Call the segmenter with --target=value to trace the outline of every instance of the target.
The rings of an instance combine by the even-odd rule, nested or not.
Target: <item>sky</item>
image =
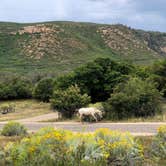
[[[15,22],[26,23],[33,22],[56,21],[69,21],[90,22],[110,24],[115,24],[119,23],[130,26],[133,28],[148,30],[159,31],[166,32],[166,0],[1,0],[0,11],[0,21],[11,22]]]

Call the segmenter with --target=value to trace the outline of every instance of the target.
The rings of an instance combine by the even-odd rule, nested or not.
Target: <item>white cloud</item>
[[[166,21],[165,23],[166,15],[164,8],[166,4],[165,0],[131,0],[1,0],[0,11],[0,21],[6,21],[27,22],[31,22],[57,20],[63,20],[84,21],[88,22],[111,23],[120,23],[127,24],[134,27],[147,29],[154,30],[158,30],[165,31]]]

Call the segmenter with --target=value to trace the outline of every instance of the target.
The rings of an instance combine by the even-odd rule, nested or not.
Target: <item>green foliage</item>
[[[3,127],[1,134],[5,136],[19,136],[27,134],[27,130],[24,126],[17,122],[11,122],[13,121],[9,122]]]
[[[11,165],[23,166],[41,166],[39,165],[46,166],[74,166],[72,165],[81,166],[109,166],[107,165],[115,166],[119,165],[123,166],[127,166],[132,163],[134,165],[141,164],[143,160],[143,153],[142,146],[138,144],[130,134],[126,133],[123,134],[105,129],[101,129],[92,134],[88,134],[74,133],[67,131],[59,130],[55,130],[52,128],[45,128],[29,138],[24,138],[20,143],[10,144],[5,148],[6,158]]]
[[[74,85],[75,81],[74,82],[75,78],[75,73],[73,72],[71,73],[70,73],[63,75],[60,76],[55,79],[55,89],[59,89],[64,90],[71,86],[72,85]]]
[[[35,98],[44,102],[49,102],[50,99],[52,95],[53,91],[53,85],[54,87],[53,83],[53,79],[47,78],[48,79],[43,79],[37,83],[36,87],[35,87],[33,95],[34,97]]]
[[[56,80],[56,86],[54,87],[64,89],[68,86],[76,84],[78,85],[83,93],[87,93],[92,98],[92,102],[104,101],[109,97],[110,93],[112,93],[114,86],[116,85],[127,78],[129,74],[133,72],[135,68],[131,65],[124,63],[116,62],[108,58],[97,58],[96,60],[76,69],[72,74],[61,77]]]
[[[150,69],[150,67],[146,66],[139,66],[135,67],[135,69],[134,73],[135,75],[143,80],[150,79],[152,77],[152,73]]]
[[[40,73],[51,73],[58,74],[65,73],[71,71],[77,67],[81,64],[84,64],[98,57],[106,57],[113,58],[117,60],[121,60],[120,59],[133,61],[134,63],[145,64],[149,64],[157,59],[163,58],[159,55],[166,55],[161,50],[162,47],[165,46],[165,33],[145,32],[131,29],[122,25],[103,25],[88,23],[59,22],[50,22],[48,23],[41,23],[48,28],[52,27],[51,28],[56,31],[54,36],[51,32],[45,33],[42,32],[30,34],[26,33],[21,35],[17,32],[25,27],[30,26],[35,26],[40,25],[39,23],[35,24],[27,24],[5,23],[0,23],[0,65],[1,73],[9,74],[14,73],[23,74],[28,76],[37,72]],[[103,39],[103,33],[99,29],[103,28],[107,30],[112,29],[113,36],[107,33]],[[109,48],[106,43],[110,43],[112,37],[117,49],[116,50]],[[44,33],[45,44],[38,44],[43,42],[42,38]],[[41,53],[43,56],[39,57]],[[154,57],[154,52],[156,53]],[[56,32],[60,32],[57,34]],[[138,43],[138,47],[136,47]]]
[[[86,94],[81,94],[79,87],[77,85],[69,87],[65,90],[55,90],[53,94],[53,98],[51,100],[52,105],[54,109],[56,109],[62,113],[65,117],[71,118],[77,109],[81,107],[85,106],[90,103],[90,97]]]
[[[166,97],[166,60],[162,60],[164,61],[160,61],[154,64],[152,67],[153,80],[157,83],[157,87],[159,90],[159,91],[163,92],[164,97]]]
[[[108,101],[109,108],[107,114],[108,112],[108,116],[110,116],[115,119],[121,119],[131,117],[133,116],[138,117],[143,117],[152,116],[160,110],[160,94],[153,84],[152,82],[144,81],[143,81],[139,78],[130,78],[127,82],[121,83],[114,89],[114,93],[113,93]]]
[[[166,163],[166,126],[161,126],[160,128],[159,126],[158,132],[154,139],[153,140],[151,150],[151,159],[152,157],[155,161],[156,162],[160,165],[161,162],[164,166]]]
[[[0,99],[3,100],[18,99],[22,99],[31,98],[32,94],[32,85],[30,81],[24,79],[18,78],[14,78],[14,79],[6,81],[7,82],[0,82]]]
[[[67,23],[64,22],[52,22],[48,23],[42,23],[45,27],[50,28],[56,31],[54,35],[52,33],[38,33],[28,34],[28,33],[20,35],[18,34],[11,34],[28,26],[36,26],[40,24],[12,24],[0,23],[0,60],[0,66],[1,72],[8,74],[11,73],[17,73],[20,75],[33,75],[34,71],[38,73],[49,73],[60,74],[65,73],[71,71],[77,67],[81,64],[86,63],[91,60],[93,60],[97,57],[109,57],[107,56],[116,57],[120,57],[111,51],[113,50],[106,47],[101,36],[97,31],[98,25],[96,24]],[[41,46],[36,46],[40,43],[42,43],[41,38],[44,34],[45,38],[45,44]],[[31,50],[34,52],[32,53],[27,50]],[[40,53],[41,54],[45,55],[40,57]],[[41,51],[38,50],[41,49]]]

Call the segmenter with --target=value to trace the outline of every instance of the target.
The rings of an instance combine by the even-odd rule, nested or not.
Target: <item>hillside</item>
[[[140,30],[135,30],[122,25],[109,25],[86,23],[62,22],[47,22],[49,23],[27,24],[5,23],[0,23],[0,67],[1,73],[16,73],[25,74],[44,73],[53,73],[57,74],[70,71],[81,64],[94,59],[97,57],[109,57],[118,60],[122,59],[141,64],[149,64],[154,61],[161,58],[166,57],[166,33],[152,32],[148,32]]]

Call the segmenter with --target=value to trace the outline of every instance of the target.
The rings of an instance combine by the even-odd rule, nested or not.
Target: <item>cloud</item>
[[[142,28],[148,30],[156,30],[165,31],[166,24],[165,19],[166,21],[166,15],[165,11],[166,1],[164,0],[120,0],[11,0],[1,0],[0,13],[0,20],[3,21],[29,22],[34,22],[56,20],[64,20],[92,22],[103,23],[110,23],[108,24],[117,23],[122,23],[137,28]]]

